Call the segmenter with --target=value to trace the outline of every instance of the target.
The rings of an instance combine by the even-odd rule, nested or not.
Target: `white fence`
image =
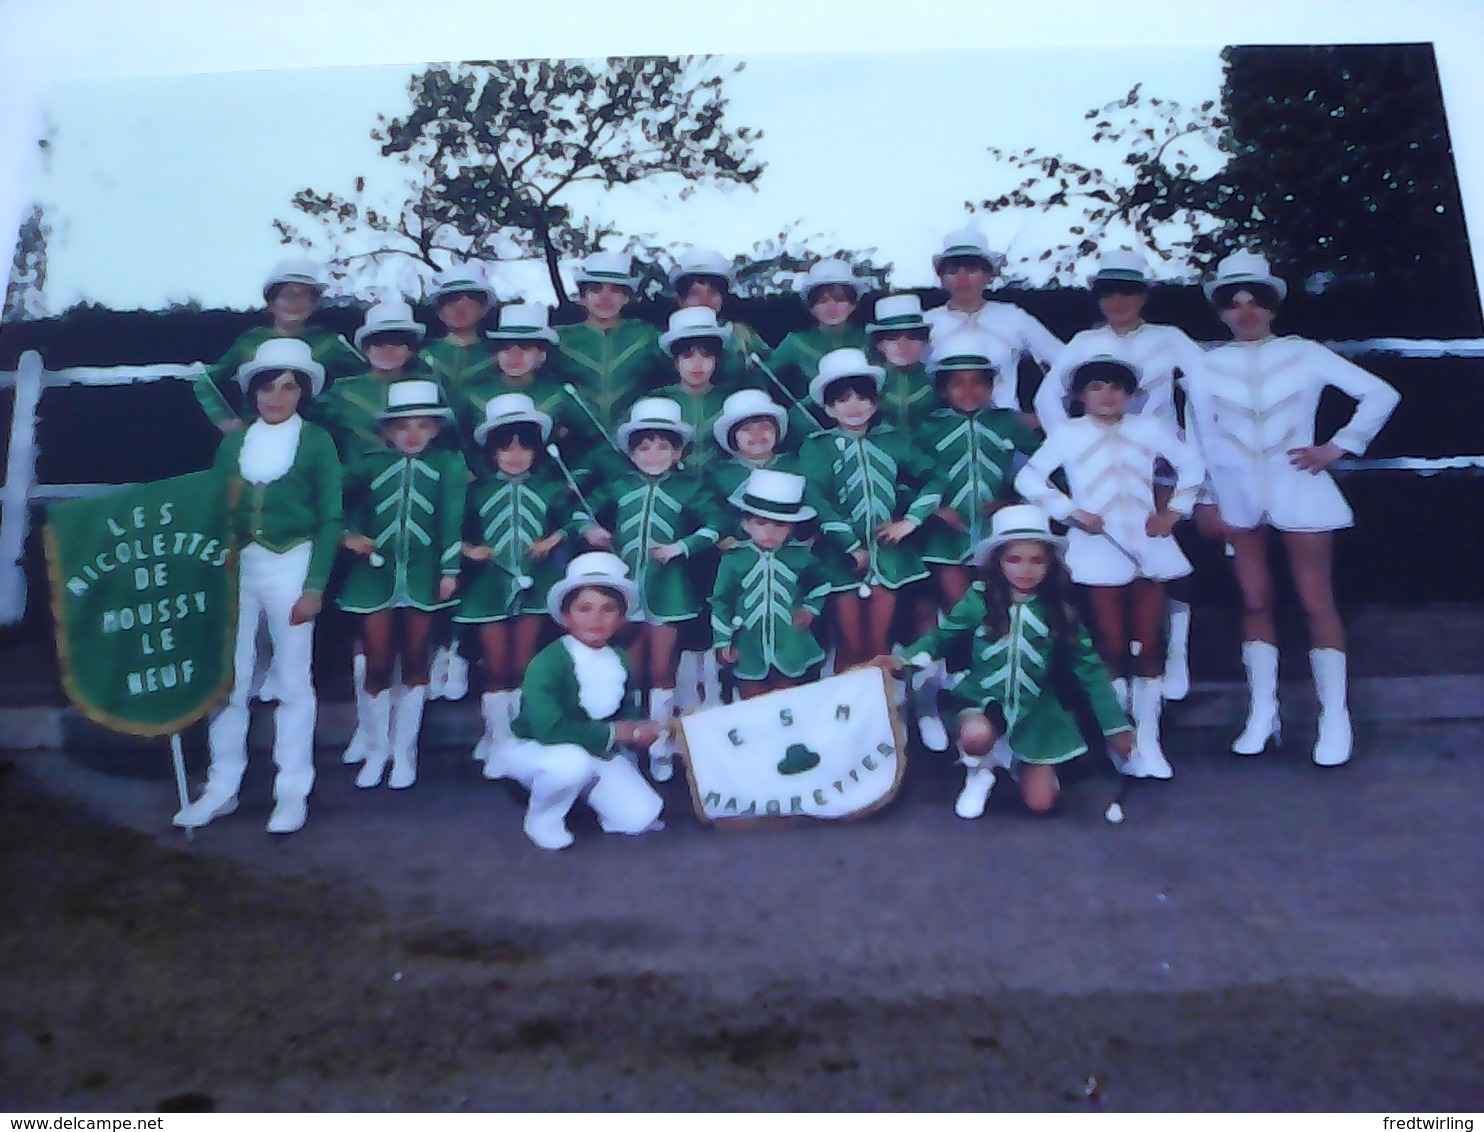
[[[78,367],[47,372],[40,354],[30,350],[22,355],[16,372],[0,372],[0,388],[16,387],[5,482],[0,488],[0,625],[14,624],[24,615],[27,589],[23,566],[24,545],[29,525],[29,503],[90,496],[124,484],[44,484],[36,482],[36,431],[41,393],[46,388],[65,386],[116,386],[175,378],[194,379],[205,374],[204,364],[100,367]],[[1378,338],[1365,340],[1331,342],[1326,345],[1343,355],[1388,354],[1409,358],[1484,358],[1484,339],[1453,340]],[[1484,455],[1462,455],[1438,458],[1402,457],[1370,460],[1349,458],[1336,463],[1336,471],[1375,470],[1404,470],[1427,476],[1449,471],[1484,469]]]

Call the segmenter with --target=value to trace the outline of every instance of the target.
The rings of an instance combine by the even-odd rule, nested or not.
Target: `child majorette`
[[[565,817],[583,792],[605,832],[634,835],[658,828],[663,801],[638,770],[626,748],[650,747],[661,735],[659,723],[635,720],[635,702],[626,655],[611,644],[638,601],[638,592],[623,563],[612,554],[595,552],[576,556],[548,593],[547,612],[567,634],[541,650],[524,672],[519,712],[511,723],[512,736],[493,746],[485,769],[487,778],[513,778],[531,791],[523,826],[528,837],[542,849],[560,850],[573,842]]]
[[[735,275],[731,263],[719,253],[708,249],[689,248],[681,253],[669,275],[669,282],[676,295],[680,307],[708,307],[720,318],[727,299],[735,284]],[[758,332],[743,322],[733,320],[722,323],[731,331],[716,383],[728,392],[743,387],[762,388],[766,378],[756,370],[751,360],[754,355],[767,365],[771,354],[770,347]]]
[[[465,384],[488,372],[495,364],[483,335],[482,324],[497,301],[497,294],[487,281],[483,270],[475,263],[440,272],[429,298],[437,318],[444,328],[443,336],[427,343],[420,352],[420,356],[444,391],[451,404],[456,402]]]
[[[742,513],[741,525],[748,538],[723,554],[711,600],[711,631],[719,663],[732,666],[743,699],[815,678],[826,657],[810,627],[821,614],[832,586],[810,547],[792,538],[797,525],[817,515],[804,501],[806,482],[802,475],[757,468],[728,502]]]
[[[1144,322],[1143,311],[1152,285],[1145,257],[1124,248],[1103,253],[1090,286],[1106,324],[1074,334],[1036,393],[1034,405],[1041,427],[1050,433],[1069,420],[1071,373],[1082,363],[1096,356],[1112,356],[1132,364],[1140,384],[1126,411],[1154,415],[1183,438],[1176,412],[1175,387],[1203,358],[1203,350],[1177,327]],[[1189,692],[1188,648],[1191,614],[1185,580],[1170,582],[1164,674],[1164,699],[1181,701]],[[1165,462],[1156,462],[1154,499],[1163,507],[1175,485],[1175,475]]]
[[[920,549],[936,583],[938,600],[922,602],[921,632],[930,630],[939,610],[949,611],[966,595],[973,578],[973,553],[986,536],[993,513],[1016,498],[1012,487],[1014,459],[1034,453],[1041,439],[1023,423],[1018,413],[992,405],[994,370],[989,357],[993,344],[975,332],[965,331],[944,339],[931,369],[941,406],[928,415],[915,435],[938,471],[944,496],[940,506],[925,526]],[[946,751],[948,739],[937,712],[937,689],[943,674],[936,670],[918,677],[916,706],[920,733],[928,750]]]
[[[659,338],[660,346],[668,355],[673,382],[657,390],[655,396],[671,399],[681,406],[682,418],[691,427],[693,436],[702,438],[687,456],[687,466],[701,471],[719,452],[709,444],[710,426],[720,411],[726,395],[715,383],[726,344],[731,337],[731,327],[718,324],[715,313],[708,306],[677,309],[670,317],[668,328]]]
[[[490,398],[485,407],[485,420],[473,433],[482,454],[482,466],[468,492],[466,507],[465,585],[454,620],[478,627],[485,670],[485,690],[480,700],[485,732],[474,753],[477,760],[486,762],[491,746],[509,735],[509,723],[520,707],[520,680],[534,654],[542,631],[548,591],[559,575],[555,550],[569,536],[574,542],[591,519],[580,509],[560,475],[552,470],[546,447],[553,422],[527,395],[511,393]]]
[[[478,464],[482,458],[473,434],[486,420],[486,405],[494,397],[512,392],[529,396],[540,411],[552,419],[551,440],[559,449],[567,465],[582,479],[591,474],[605,474],[618,466],[610,442],[590,414],[591,410],[565,389],[557,373],[547,365],[558,343],[558,335],[549,325],[549,311],[544,305],[521,303],[502,307],[497,328],[487,334],[496,364],[492,370],[466,383],[453,408],[470,464]]]
[[[314,781],[313,744],[317,709],[311,669],[314,624],[342,530],[342,472],[329,434],[301,417],[297,409],[322,389],[325,373],[304,341],[279,338],[263,343],[238,374],[246,399],[255,409],[256,420],[222,440],[214,465],[227,477],[232,539],[238,551],[238,613],[234,657],[234,682],[226,704],[211,718],[208,731],[211,761],[203,793],[174,816],[174,825],[193,829],[234,811],[247,760],[248,692],[255,665],[259,624],[266,619],[273,649],[272,665],[280,690],[274,719],[275,805],[267,825],[269,833],[293,833],[306,823],[308,797]]]
[[[970,329],[979,331],[997,344],[992,359],[997,373],[994,401],[999,407],[1019,409],[1018,370],[1021,357],[1027,353],[1045,370],[1054,365],[1063,343],[1031,315],[1013,304],[986,300],[984,290],[998,270],[983,235],[970,227],[949,233],[940,252],[933,256],[933,267],[949,297],[945,305],[925,312],[932,334],[931,352],[936,352],[938,340],[957,330]]]
[[[1198,453],[1158,416],[1125,411],[1140,382],[1130,363],[1110,356],[1084,360],[1069,374],[1069,389],[1085,412],[1055,429],[1016,477],[1015,487],[1023,496],[1071,527],[1065,561],[1073,581],[1087,587],[1093,612],[1097,645],[1122,704],[1130,708],[1137,728],[1135,752],[1122,771],[1135,777],[1171,778],[1173,772],[1160,746],[1159,724],[1163,694],[1164,653],[1160,646],[1165,615],[1163,583],[1190,574],[1190,564],[1171,535],[1177,522],[1190,515],[1205,474]],[[1174,472],[1174,490],[1162,501],[1155,496],[1155,463],[1162,458]],[[1050,475],[1064,468],[1070,497],[1051,484]]]
[[[923,360],[928,348],[929,332],[919,297],[913,294],[883,296],[876,301],[873,320],[867,325],[871,358],[885,370],[880,411],[883,420],[902,430],[915,430],[939,405],[929,371]]]
[[[560,373],[574,384],[610,435],[624,418],[631,403],[667,380],[670,372],[653,327],[641,320],[624,318],[622,313],[635,294],[639,279],[628,254],[598,252],[586,258],[574,273],[579,302],[587,314],[583,322],[556,327],[560,342]]]
[[[399,381],[429,378],[428,370],[413,353],[425,335],[425,327],[415,320],[413,310],[406,302],[395,300],[372,305],[355,335],[355,344],[365,355],[371,370],[358,375],[339,379],[327,389],[317,412],[335,441],[341,457],[347,466],[385,447],[381,432],[381,414],[386,407],[389,387]]]
[[[809,394],[836,423],[836,427],[808,438],[800,448],[799,469],[832,504],[863,546],[852,555],[865,576],[860,590],[850,582],[840,586],[832,604],[837,640],[837,667],[842,670],[888,651],[898,589],[929,576],[916,549],[906,542],[941,503],[941,491],[930,459],[916,447],[912,435],[875,420],[884,375],[881,368],[870,364],[861,350],[845,347],[823,357]]]
[[[384,448],[365,456],[346,471],[347,517],[343,545],[356,556],[337,599],[339,608],[359,618],[358,635],[366,665],[363,763],[355,781],[360,788],[378,787],[391,760],[390,787],[398,790],[416,784],[418,740],[427,693],[431,647],[440,613],[452,607],[460,573],[461,532],[468,470],[459,451],[434,445],[452,415],[436,382],[413,379],[392,385],[380,417]]]
[[[629,419],[618,428],[618,442],[633,463],[629,472],[595,485],[588,494],[595,523],[583,533],[594,546],[612,546],[630,570],[639,597],[629,607],[629,619],[637,623],[630,653],[638,670],[638,682],[648,690],[650,717],[666,724],[674,717],[679,635],[684,624],[703,615],[703,602],[688,566],[690,557],[716,545],[724,524],[719,505],[698,477],[678,467],[694,433],[682,419],[680,406],[666,398],[642,398],[631,407]],[[650,747],[650,772],[658,782],[672,777],[673,742],[667,733]]]
[[[865,281],[856,276],[850,263],[839,259],[822,259],[813,264],[805,275],[796,282],[796,288],[815,322],[814,328],[787,333],[772,355],[770,363],[774,373],[795,399],[803,398],[823,356],[833,350],[849,346],[864,349],[867,344],[865,332],[851,320],[867,289]]]
[[[224,355],[192,384],[194,393],[206,417],[223,432],[234,431],[256,415],[255,405],[245,402],[236,379],[241,367],[251,361],[260,345],[284,337],[306,342],[315,361],[324,369],[328,382],[364,371],[367,361],[339,334],[307,323],[327,285],[322,267],[311,260],[295,258],[278,263],[264,282],[263,293],[272,325],[252,328],[237,338]]]
[[[1242,251],[1223,259],[1205,292],[1237,341],[1208,352],[1187,381],[1187,419],[1206,461],[1211,507],[1197,506],[1197,520],[1205,533],[1225,538],[1234,551],[1233,565],[1244,599],[1242,652],[1251,694],[1248,720],[1231,749],[1238,754],[1255,755],[1278,736],[1277,651],[1267,550],[1267,528],[1282,532],[1294,586],[1307,614],[1312,672],[1321,708],[1313,762],[1323,766],[1341,765],[1350,758],[1352,734],[1346,699],[1345,634],[1332,596],[1332,531],[1353,525],[1353,514],[1326,468],[1346,452],[1361,455],[1396,407],[1400,396],[1391,385],[1315,343],[1295,336],[1273,337],[1272,325],[1287,289],[1259,254]],[[1358,402],[1353,415],[1326,444],[1315,443],[1315,417],[1322,390],[1333,385]]]
[[[1087,747],[1067,702],[1071,697],[1085,695],[1111,751],[1127,759],[1132,747],[1132,729],[1117,702],[1106,672],[1068,601],[1068,581],[1057,555],[1062,541],[1051,534],[1047,516],[1032,504],[1003,507],[993,518],[991,535],[975,550],[982,577],[937,629],[902,650],[906,665],[925,668],[965,642],[971,651],[969,673],[949,694],[959,713],[953,723],[967,780],[954,805],[958,817],[980,818],[994,783],[994,750],[1001,735],[1010,741],[997,750],[1015,752],[1009,768],[1018,780],[1023,800],[1032,811],[1043,814],[1053,807],[1060,789],[1055,767],[1086,753]],[[899,670],[904,662],[882,656],[881,666]]]

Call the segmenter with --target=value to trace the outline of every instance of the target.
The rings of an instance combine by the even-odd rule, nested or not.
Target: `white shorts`
[[[1212,490],[1224,521],[1237,529],[1253,529],[1265,524],[1280,531],[1297,532],[1316,532],[1343,529],[1354,525],[1353,513],[1329,472],[1309,473],[1293,467],[1285,459],[1238,466],[1210,466],[1209,473]]]
[[[1065,561],[1072,580],[1080,584],[1098,586],[1119,586],[1128,584],[1138,578],[1167,581],[1189,575],[1193,568],[1173,537],[1151,538],[1141,528],[1109,527],[1109,533],[1130,554],[1126,555],[1102,534],[1094,535],[1076,528],[1069,529]]]

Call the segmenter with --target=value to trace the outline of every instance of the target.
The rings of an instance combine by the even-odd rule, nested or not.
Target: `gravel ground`
[[[326,751],[306,831],[286,840],[265,835],[267,775],[255,764],[238,813],[185,842],[166,828],[174,804],[169,782],[112,777],[66,756],[13,756],[0,767],[0,1109],[70,1111],[192,1108],[288,1110],[684,1109],[1369,1110],[1441,1112],[1484,1109],[1484,872],[1477,835],[1484,726],[1458,723],[1372,727],[1348,769],[1316,772],[1298,748],[1254,761],[1217,756],[1213,732],[1171,735],[1177,781],[1137,789],[1121,828],[1100,820],[1113,783],[1095,766],[1070,785],[1059,817],[1033,820],[1001,789],[978,824],[951,817],[952,772],[918,760],[900,802],[871,822],[740,835],[708,831],[687,821],[679,789],[668,795],[671,829],[650,838],[604,839],[583,820],[572,852],[541,855],[519,835],[519,793],[481,782],[461,752],[429,752],[420,786],[400,796],[357,793]]]

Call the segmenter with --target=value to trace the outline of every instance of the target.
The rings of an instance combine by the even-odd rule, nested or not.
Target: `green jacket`
[[[613,552],[623,559],[639,589],[641,609],[630,613],[633,620],[643,613],[662,623],[685,621],[702,614],[702,601],[687,565],[688,559],[716,545],[728,517],[697,475],[683,471],[672,471],[654,479],[631,467],[628,473],[596,485],[589,497],[596,514],[594,518],[613,534]],[[660,563],[649,554],[652,548],[679,542],[684,554],[668,563]]]
[[[367,361],[342,336],[322,327],[305,324],[297,334],[284,335],[270,325],[251,328],[237,338],[217,362],[207,367],[207,373],[193,381],[192,390],[208,421],[217,426],[233,420],[248,421],[256,418],[256,406],[246,403],[237,376],[238,370],[252,359],[260,345],[277,337],[294,337],[309,344],[313,358],[325,368],[327,386],[339,379],[363,371]]]
[[[316,418],[332,435],[343,462],[349,467],[386,449],[378,415],[386,409],[388,387],[397,382],[408,380],[427,380],[431,377],[420,361],[416,370],[410,366],[393,378],[370,372],[340,379],[315,400]],[[439,449],[454,447],[453,440],[440,438]]]
[[[868,338],[863,328],[848,323],[837,330],[826,330],[818,325],[808,330],[790,332],[780,343],[769,363],[774,372],[795,397],[801,399],[807,395],[809,384],[817,374],[819,362],[823,355],[840,348],[856,347],[864,351],[868,348]]]
[[[904,370],[884,366],[885,378],[878,408],[877,420],[891,425],[901,431],[910,432],[920,427],[929,415],[941,406],[932,377],[923,364],[919,363]]]
[[[673,379],[674,369],[658,342],[658,333],[652,326],[639,320],[626,319],[607,332],[585,322],[557,327],[560,353],[553,359],[553,371],[564,381],[570,381],[580,393],[610,434],[622,423],[632,402],[656,387]]]
[[[365,557],[356,554],[336,604],[350,613],[365,614],[395,607],[409,607],[428,612],[455,604],[438,600],[437,589],[440,578],[460,575],[460,544],[468,470],[458,452],[429,448],[418,456],[406,456],[386,447],[365,457],[352,467],[346,476],[347,526],[352,533],[371,536],[385,562],[377,568]]]
[[[769,389],[770,385],[763,373],[747,361],[750,354],[757,354],[764,363],[771,365],[771,348],[759,333],[747,324],[734,320],[729,323],[722,319],[722,325],[730,325],[732,333],[724,348],[723,355],[713,383],[728,393],[745,388]]]
[[[328,432],[306,420],[290,469],[283,477],[266,484],[252,484],[241,477],[238,461],[246,429],[223,437],[213,466],[226,475],[230,526],[236,550],[255,543],[279,554],[308,541],[313,545],[304,590],[323,593],[343,531],[342,494],[342,467]]]
[[[465,385],[495,370],[496,366],[491,343],[481,338],[472,344],[462,345],[445,337],[430,342],[419,352],[419,356],[443,389],[451,403]]]
[[[970,665],[966,676],[953,691],[952,698],[961,709],[984,711],[993,703],[1003,712],[1008,742],[1018,758],[1029,763],[1060,763],[1084,754],[1087,748],[1074,718],[1049,683],[1055,657],[1044,603],[1038,595],[1010,605],[1008,633],[991,639],[986,623],[987,608],[983,586],[977,582],[935,630],[904,647],[903,656],[910,663],[920,658],[942,659],[956,641],[970,640]],[[1070,674],[1088,696],[1099,727],[1106,736],[1131,729],[1084,627],[1076,625],[1076,638],[1068,643],[1066,660]]]
[[[685,467],[700,471],[716,460],[728,455],[716,444],[712,431],[712,424],[721,411],[727,393],[713,384],[698,395],[678,383],[656,390],[651,396],[671,399],[681,406],[683,420],[694,429],[694,443],[685,457]]]
[[[1012,502],[1016,497],[1013,487],[1015,454],[1031,455],[1040,445],[1040,437],[1022,422],[1017,412],[990,406],[970,416],[947,407],[934,411],[918,429],[919,446],[934,461],[943,491],[943,505],[956,511],[965,523],[964,530],[955,530],[935,516],[928,521],[923,544],[923,559],[934,564],[962,564],[969,561],[974,547],[989,534],[990,524],[985,511],[986,504]]]
[[[928,576],[915,545],[918,533],[897,544],[879,542],[876,531],[883,525],[903,517],[922,524],[941,503],[941,486],[930,459],[916,447],[911,436],[888,425],[877,425],[861,436],[836,428],[806,439],[799,456],[800,470],[832,503],[853,534],[869,551],[871,560],[866,581],[893,589]]]
[[[528,557],[531,545],[560,530],[574,543],[590,520],[573,499],[569,489],[552,470],[538,470],[514,480],[499,473],[477,478],[467,493],[464,534],[470,543],[489,547],[494,553],[493,562],[464,564],[465,587],[454,620],[465,623],[490,623],[522,614],[545,614],[547,590],[561,576],[559,549],[537,562]],[[530,580],[526,588],[518,584],[522,576]]]
[[[825,654],[811,630],[794,626],[793,617],[801,608],[819,617],[832,586],[810,547],[793,541],[774,551],[763,551],[749,541],[723,554],[711,599],[713,644],[715,648],[734,647],[738,654],[734,675],[741,680],[763,680],[773,671],[795,678],[823,662]]]
[[[564,637],[544,647],[530,662],[523,677],[520,710],[511,723],[511,733],[517,737],[549,745],[575,744],[601,760],[612,758],[615,753],[613,721],[637,719],[638,715],[627,656],[620,650],[616,650],[625,671],[625,693],[617,713],[604,719],[594,720],[582,706],[574,664],[564,642]]]

